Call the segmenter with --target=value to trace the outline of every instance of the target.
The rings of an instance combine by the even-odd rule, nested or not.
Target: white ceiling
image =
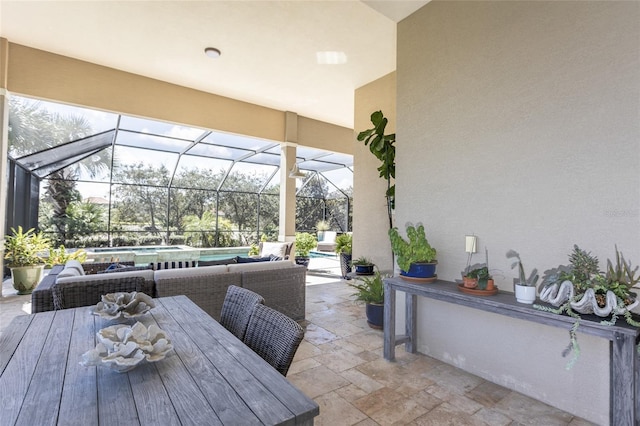
[[[396,69],[396,23],[429,1],[361,1],[357,0],[285,1],[15,1],[0,0],[0,36],[13,42],[177,84],[281,110],[348,127],[353,127],[353,98],[355,89]],[[341,51],[346,53],[347,63],[340,65],[319,65],[316,60],[317,51]],[[222,50],[222,56],[214,61],[202,53],[208,45]]]

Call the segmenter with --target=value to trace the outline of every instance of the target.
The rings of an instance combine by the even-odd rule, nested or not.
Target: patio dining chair
[[[294,356],[304,336],[304,332],[302,328],[296,321],[277,311],[264,305],[256,305],[251,316],[244,339],[244,343],[271,365],[284,376],[286,376]]]
[[[129,276],[130,277],[97,279],[91,281],[63,282],[54,284],[52,288],[52,293],[55,310],[66,309],[78,307],[94,305],[101,301],[101,296],[106,294],[120,292],[131,292],[136,291],[140,292],[145,290],[145,278],[141,277]]]
[[[251,316],[255,306],[264,303],[264,298],[258,294],[252,291],[233,285],[229,285],[224,299],[220,317],[220,324],[222,325],[239,339],[243,340]]]

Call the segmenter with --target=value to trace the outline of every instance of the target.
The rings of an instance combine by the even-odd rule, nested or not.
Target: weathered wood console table
[[[404,343],[406,352],[416,353],[417,325],[417,296],[430,298],[551,326],[570,329],[575,320],[567,316],[540,311],[529,305],[517,303],[512,293],[501,292],[493,296],[478,296],[464,293],[458,290],[456,282],[438,281],[428,284],[418,284],[393,277],[384,280],[384,357],[388,360],[395,359],[395,346]],[[623,319],[619,319],[615,326],[600,325],[601,319],[591,315],[582,315],[579,332],[604,338],[610,340],[610,424],[618,426],[635,426],[640,412],[640,399],[637,394],[636,377],[639,373],[636,351],[636,344],[640,330],[627,324]],[[405,335],[396,336],[396,291],[406,292]]]

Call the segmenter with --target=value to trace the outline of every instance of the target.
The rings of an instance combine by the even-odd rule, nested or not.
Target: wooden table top
[[[0,400],[2,405],[0,425],[51,425],[137,424],[146,425],[249,425],[254,424],[277,425],[313,424],[313,418],[319,414],[319,407],[261,358],[184,295],[154,299],[157,306],[139,320],[147,326],[155,323],[168,334],[174,346],[165,359],[154,363],[145,363],[126,373],[118,373],[104,367],[86,367],[79,364],[83,353],[95,347],[97,330],[114,324],[90,313],[90,307],[61,310],[16,317],[0,338]]]

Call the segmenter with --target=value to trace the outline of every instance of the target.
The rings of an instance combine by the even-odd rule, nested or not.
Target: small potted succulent
[[[49,241],[41,232],[37,232],[32,228],[24,232],[22,227],[18,225],[18,229],[11,228],[12,235],[7,235],[4,241],[5,259],[11,272],[14,289],[18,290],[18,294],[30,294],[41,280],[43,276],[44,267],[46,262],[41,253],[48,251],[50,247]]]
[[[372,275],[374,272],[374,263],[369,259],[363,256],[351,262],[352,267],[355,268],[356,274],[361,275]]]
[[[424,226],[421,224],[416,227],[410,224],[406,226],[407,240],[400,236],[398,229],[394,227],[388,231],[391,243],[392,251],[396,255],[397,263],[401,270],[400,278],[412,280],[430,280],[436,277],[435,273],[437,261],[436,258],[436,249],[431,246],[428,241],[425,234]]]
[[[479,265],[472,268],[463,278],[463,283],[464,287],[469,288],[476,288],[480,290],[485,290],[489,291],[494,289],[494,283],[491,275],[486,265]]]
[[[381,329],[383,325],[384,311],[384,291],[383,278],[378,270],[371,276],[364,276],[357,279],[349,285],[357,290],[353,295],[357,302],[365,303],[367,320],[368,323],[371,328]]]

